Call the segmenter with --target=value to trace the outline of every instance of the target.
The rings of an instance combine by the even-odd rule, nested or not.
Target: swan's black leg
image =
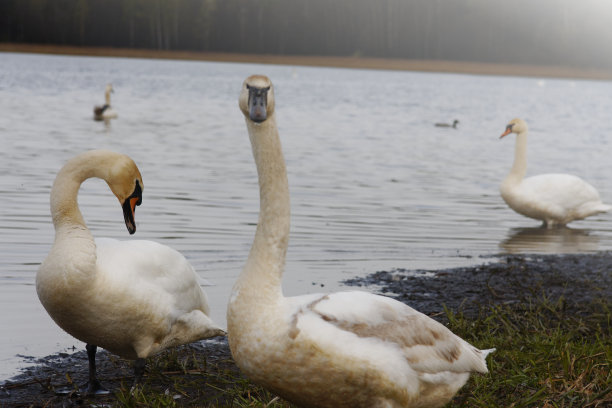
[[[145,371],[146,361],[144,358],[137,358],[134,362],[134,382],[132,387],[132,391],[133,390],[138,386],[142,384],[142,379]]]
[[[88,357],[89,365],[89,380],[84,391],[89,395],[94,395],[107,394],[110,392],[102,387],[96,376],[96,365],[95,358],[97,350],[97,345],[87,344],[86,347]]]

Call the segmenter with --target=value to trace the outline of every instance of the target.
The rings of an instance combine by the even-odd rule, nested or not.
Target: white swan
[[[94,120],[100,121],[105,120],[113,119],[118,117],[117,113],[112,108],[110,102],[110,95],[114,90],[111,84],[107,84],[105,90],[105,104],[101,106],[94,106]]]
[[[516,118],[509,122],[504,133],[499,137],[502,138],[511,133],[517,134],[516,141],[514,162],[511,171],[501,184],[500,191],[502,197],[509,207],[518,213],[528,217],[543,221],[543,225],[549,227],[566,224],[574,220],[579,220],[600,213],[609,211],[612,207],[601,202],[599,194],[595,188],[578,177],[567,174],[546,174],[525,178],[527,166],[527,125],[523,120]]]
[[[131,235],[136,229],[134,219],[135,207],[141,203],[143,183],[139,170],[128,156],[104,150],[92,150],[78,155],[66,163],[57,175],[51,191],[51,212],[55,229],[55,238],[52,248],[37,273],[36,284],[39,299],[53,320],[68,333],[87,344],[90,367],[88,393],[105,392],[96,379],[95,366],[96,345],[125,358],[135,360],[135,383],[139,382],[144,370],[145,358],[170,347],[225,334],[209,317],[209,309],[206,296],[197,282],[197,276],[189,262],[177,251],[155,242],[142,240],[120,241],[109,239],[94,239],[86,225],[77,204],[77,196],[81,183],[88,178],[95,177],[104,179],[123,207],[125,224]]]
[[[260,189],[260,213],[254,240],[245,266],[233,289],[227,313],[229,343],[233,357],[240,368],[251,380],[264,386],[286,399],[304,407],[436,407],[445,404],[467,380],[471,371],[487,373],[485,357],[491,350],[480,351],[455,335],[443,325],[398,301],[385,297],[357,291],[287,297],[282,295],[281,282],[289,236],[290,210],[287,175],[275,120],[273,86],[266,76],[251,76],[245,80],[239,99],[239,106],[244,114],[258,172]]]

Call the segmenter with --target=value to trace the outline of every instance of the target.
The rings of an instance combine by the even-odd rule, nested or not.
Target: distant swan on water
[[[189,262],[176,250],[152,241],[139,240],[121,241],[105,238],[94,239],[83,218],[77,203],[78,190],[86,179],[94,177],[104,179],[122,206],[125,223],[130,234],[136,231],[134,217],[136,206],[141,205],[143,184],[139,170],[131,158],[125,155],[105,150],[93,150],[78,155],[66,163],[59,172],[51,189],[51,213],[55,230],[55,239],[49,254],[39,268],[36,278],[36,286],[39,299],[53,320],[66,332],[85,343],[89,360],[89,378],[86,393],[106,393],[96,378],[95,354],[98,346],[127,359],[134,359],[135,384],[139,383],[144,371],[146,358],[167,348],[225,334],[210,318],[207,297],[197,282],[198,277]]]
[[[456,128],[459,123],[459,120],[455,119],[452,124],[444,123],[435,123],[435,126],[438,127]]]
[[[390,298],[359,291],[351,291],[290,297],[283,296],[281,285],[290,228],[290,201],[286,169],[275,118],[275,100],[273,86],[267,76],[249,76],[243,83],[238,105],[244,114],[259,178],[260,212],[254,239],[246,264],[233,288],[227,312],[229,345],[236,363],[250,379],[300,407],[439,407],[447,403],[466,382],[471,372],[487,373],[485,357],[493,350],[480,350],[458,337],[443,325],[402,303]]]
[[[582,219],[597,214],[609,211],[612,207],[602,203],[598,192],[593,186],[576,176],[567,174],[544,174],[525,178],[527,167],[527,124],[521,119],[517,118],[510,121],[500,139],[511,133],[516,133],[515,155],[513,165],[510,172],[501,184],[500,191],[502,197],[509,207],[518,213],[531,218],[543,221],[543,226],[550,227],[564,225],[572,221]]]
[[[114,92],[112,84],[107,84],[105,90],[105,104],[101,106],[94,106],[94,120],[100,121],[105,120],[116,118],[118,116],[115,110],[111,106],[110,98],[110,94]]]

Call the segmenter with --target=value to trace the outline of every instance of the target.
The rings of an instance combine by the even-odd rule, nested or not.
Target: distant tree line
[[[0,0],[0,41],[49,44],[122,47],[154,49],[305,55],[357,55],[375,57],[566,65],[575,67],[612,68],[612,9],[610,0],[293,0]]]

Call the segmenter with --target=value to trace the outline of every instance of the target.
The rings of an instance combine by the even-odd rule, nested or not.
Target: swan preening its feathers
[[[100,121],[112,119],[118,116],[116,112],[112,109],[110,101],[110,95],[114,90],[111,84],[107,84],[105,90],[105,104],[101,106],[95,106],[93,112],[94,110],[94,120]]]
[[[254,240],[245,266],[233,289],[227,312],[229,344],[236,363],[247,376],[281,396],[303,407],[438,407],[446,403],[467,380],[470,372],[487,373],[485,358],[491,350],[479,350],[458,337],[441,324],[398,301],[385,297],[357,291],[287,297],[282,296],[281,282],[289,236],[290,210],[287,175],[275,119],[273,85],[266,76],[251,76],[244,81],[238,104],[245,118],[259,177],[260,193],[260,213]]]
[[[55,240],[50,252],[40,267],[36,277],[37,292],[41,302],[54,321],[69,334],[86,343],[90,362],[89,394],[101,389],[95,375],[95,354],[97,345],[126,359],[135,359],[135,380],[139,380],[144,370],[144,359],[166,348],[225,334],[209,317],[209,309],[206,296],[197,282],[197,276],[189,262],[177,251],[155,242],[142,240],[120,241],[109,239],[94,239],[86,225],[77,204],[77,196],[80,186],[86,179],[95,177],[104,179],[122,206],[125,223],[131,235],[137,230],[134,220],[135,207],[141,204],[143,184],[139,169],[128,156],[104,150],[95,150],[80,154],[66,163],[57,175],[51,191],[51,212],[55,229]]]
[[[502,138],[511,133],[516,133],[516,141],[514,162],[511,171],[502,183],[500,189],[502,198],[517,213],[542,221],[545,226],[550,227],[561,225],[597,214],[609,211],[612,207],[602,203],[599,194],[595,188],[578,177],[567,174],[546,174],[525,178],[527,166],[527,125],[523,120],[516,118],[509,122],[504,133],[499,137]]]

